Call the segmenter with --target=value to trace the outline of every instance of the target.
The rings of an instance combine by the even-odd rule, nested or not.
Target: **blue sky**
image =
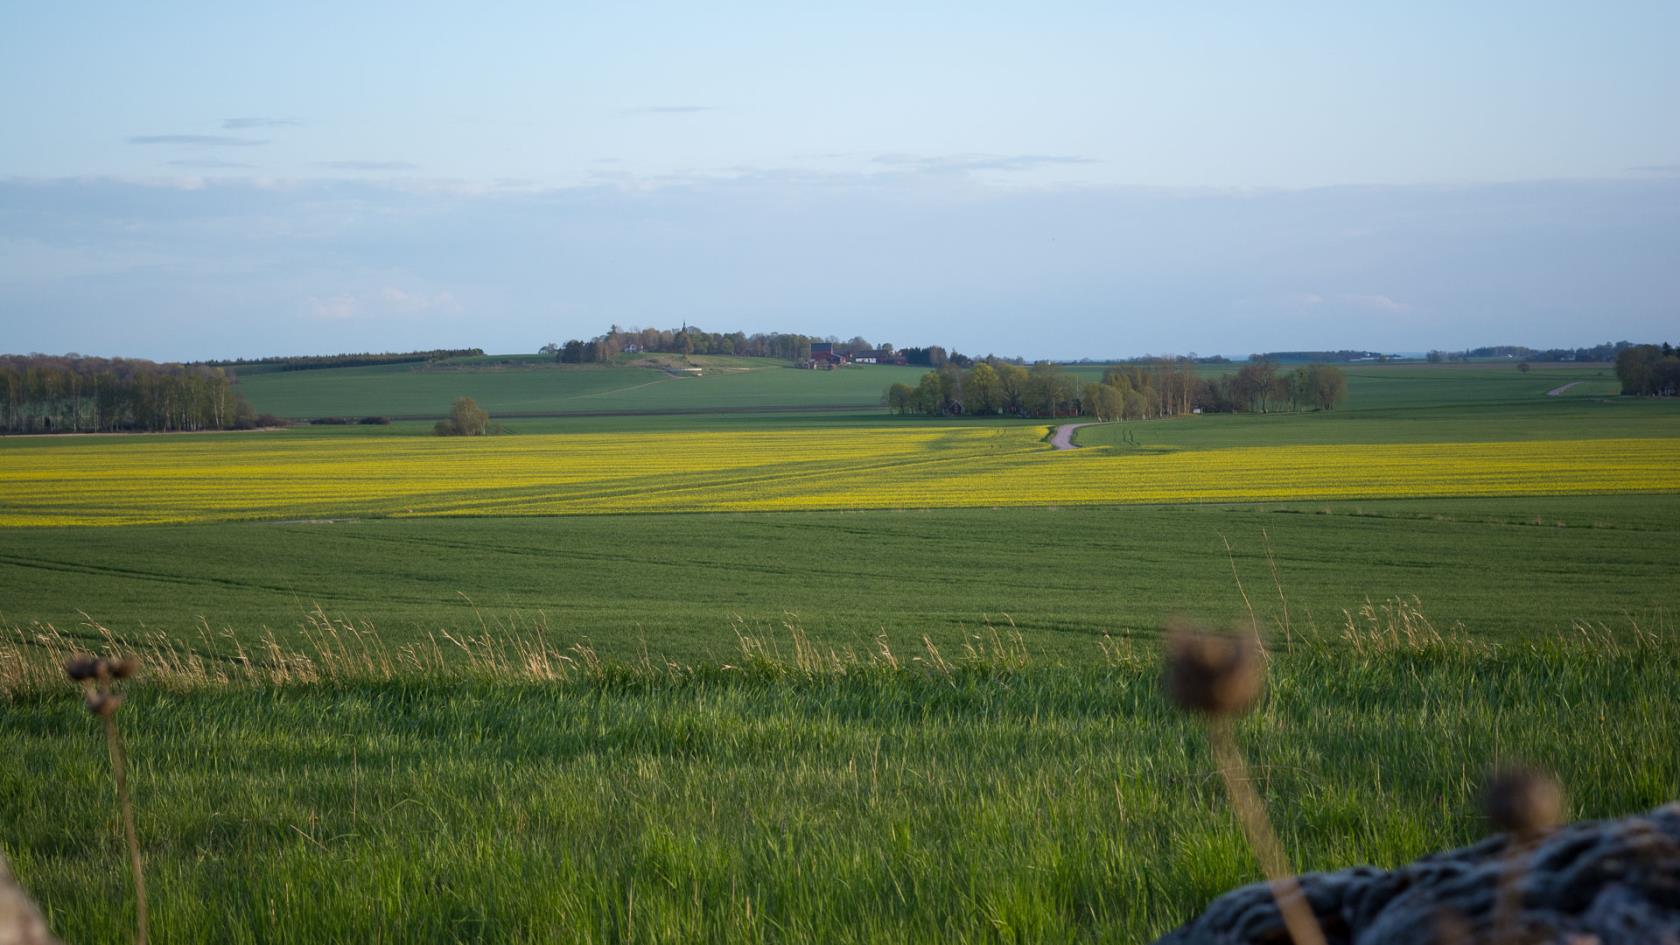
[[[611,322],[833,333],[1038,357],[1347,346],[1407,350],[1488,343],[1574,344],[1669,335],[1680,321],[1680,68],[1672,52],[1680,5],[1627,3],[1593,11],[1583,4],[1256,4],[672,4],[554,5],[65,3],[10,7],[0,17],[0,348],[182,358],[463,344],[510,352],[601,331]]]

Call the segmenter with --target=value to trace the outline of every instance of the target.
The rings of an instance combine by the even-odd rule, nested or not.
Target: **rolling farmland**
[[[1157,634],[1172,616],[1258,629],[1272,650],[1269,697],[1237,730],[1286,845],[1303,869],[1394,863],[1480,835],[1472,804],[1480,770],[1506,753],[1540,761],[1563,775],[1574,816],[1622,815],[1673,796],[1676,705],[1666,678],[1677,642],[1671,578],[1680,570],[1680,414],[1667,402],[1605,397],[1596,367],[1374,365],[1351,371],[1349,409],[1317,414],[1197,416],[1081,428],[1078,451],[1051,451],[1045,421],[902,418],[845,406],[883,373],[750,370],[665,380],[649,368],[307,371],[246,377],[260,409],[330,416],[439,412],[453,394],[479,391],[509,418],[504,436],[435,438],[421,422],[194,435],[0,439],[0,736],[18,763],[0,769],[4,853],[71,939],[114,938],[128,925],[111,831],[81,828],[110,809],[102,746],[57,666],[76,650],[135,652],[145,668],[123,711],[159,939],[206,942],[253,913],[275,917],[266,942],[395,937],[697,941],[1139,940],[1163,932],[1256,872],[1218,796],[1201,737],[1159,697]]]
[[[699,356],[689,360],[705,372],[694,378],[633,361],[620,365],[567,365],[530,361],[508,366],[480,367],[469,358],[433,366],[400,365],[284,372],[260,372],[241,377],[240,388],[257,410],[289,417],[385,415],[431,417],[444,415],[453,397],[470,396],[495,415],[530,414],[644,413],[666,410],[875,407],[885,387],[896,381],[914,382],[921,369],[880,365],[836,371],[801,371],[780,360]]]

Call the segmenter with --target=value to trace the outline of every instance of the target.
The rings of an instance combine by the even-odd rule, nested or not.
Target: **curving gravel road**
[[[1073,434],[1077,429],[1095,424],[1087,422],[1088,423],[1079,423],[1065,424],[1057,427],[1051,440],[1053,448],[1057,450],[1066,450],[1079,448],[1072,440]]]

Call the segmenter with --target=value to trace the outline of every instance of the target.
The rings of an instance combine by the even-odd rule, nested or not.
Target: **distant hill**
[[[628,413],[683,413],[709,410],[876,409],[883,389],[898,380],[913,383],[925,368],[886,366],[854,366],[832,371],[800,370],[779,359],[720,356],[630,354],[606,364],[561,364],[528,356],[478,355],[423,362],[387,362],[374,365],[240,373],[237,388],[258,412],[292,418],[382,416],[433,420],[446,414],[454,397],[470,396],[494,417]]]
[[[485,353],[479,348],[460,349],[436,349],[424,351],[373,353],[349,353],[329,355],[280,356],[249,359],[218,360],[199,362],[206,366],[238,369],[250,373],[261,371],[289,371],[371,366],[387,364],[417,363],[430,362],[459,357],[481,356]]]
[[[1303,350],[1299,351],[1275,351],[1251,355],[1249,360],[1267,360],[1279,362],[1302,363],[1345,363],[1390,360],[1399,356],[1381,352],[1365,350]]]

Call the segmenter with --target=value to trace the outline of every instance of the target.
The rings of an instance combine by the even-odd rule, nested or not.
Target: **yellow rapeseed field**
[[[609,514],[624,512],[958,507],[1680,491],[1680,439],[1608,439],[1426,444],[1251,447],[1147,454],[1091,449],[1055,453],[1040,441],[1042,428],[968,425],[799,430],[528,435],[482,438],[313,436],[283,432],[230,437],[161,436],[69,441],[42,439],[0,450],[0,526],[92,525],[371,516]]]

